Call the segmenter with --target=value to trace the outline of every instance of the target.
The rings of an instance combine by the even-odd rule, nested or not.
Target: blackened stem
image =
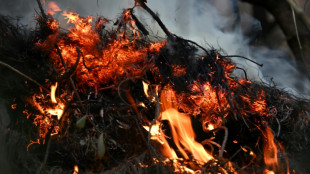
[[[166,27],[157,15],[147,6],[143,0],[136,0],[136,3],[139,5],[151,15],[154,20],[156,20],[156,21],[162,29],[166,35],[167,35],[169,39],[173,39],[173,37],[171,33]]]

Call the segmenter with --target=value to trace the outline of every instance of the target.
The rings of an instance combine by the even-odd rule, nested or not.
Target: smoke
[[[247,71],[247,76],[250,80],[257,81],[261,81],[278,87],[288,91],[297,96],[305,97],[310,94],[310,82],[305,75],[301,73],[296,69],[295,64],[290,55],[281,46],[271,49],[267,47],[257,46],[250,44],[263,31],[259,21],[248,14],[244,13],[239,16],[240,21],[236,21],[237,17],[232,8],[234,1],[227,0],[207,1],[195,0],[191,1],[183,0],[170,0],[168,3],[161,0],[149,1],[148,5],[157,11],[163,21],[170,31],[180,36],[194,41],[206,47],[222,50],[222,54],[233,55],[239,55],[247,57],[259,63],[264,65],[262,68],[253,63],[243,59],[237,58],[232,58],[237,65]],[[153,31],[160,33],[160,29],[153,24],[149,24]],[[239,71],[235,74],[243,77],[243,72]]]

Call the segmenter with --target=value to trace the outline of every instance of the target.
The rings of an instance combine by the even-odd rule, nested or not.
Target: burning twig
[[[227,144],[228,135],[228,131],[227,127],[223,126],[219,126],[218,128],[223,129],[225,132],[224,140],[223,140],[221,148],[219,152],[219,159],[222,159],[226,144]]]
[[[148,29],[147,31],[144,26],[133,13],[133,10],[129,11],[131,12],[131,15],[133,19],[135,22],[135,24],[141,32],[145,35],[149,35]]]
[[[70,81],[72,88],[73,88],[77,98],[80,105],[83,110],[84,113],[86,113],[86,109],[82,103],[80,96],[77,90],[73,80],[71,76],[69,76]],[[55,44],[56,50],[57,48],[57,53],[58,53],[60,58],[62,62],[66,72],[68,72],[68,69],[66,65],[60,50],[57,44]],[[75,62],[76,66],[78,65],[78,61],[80,60],[80,51],[77,47],[78,56],[76,64]]]
[[[69,77],[70,78],[73,74],[75,72],[80,60],[80,56],[81,58],[80,54],[82,54],[79,48],[76,48],[78,53],[78,58],[77,58],[75,63],[72,68],[68,70],[68,68],[64,68],[66,69],[65,75],[64,73],[58,80],[58,81],[62,81],[60,80],[65,79]],[[55,46],[59,55],[60,52],[58,51],[60,51],[58,46],[56,44]],[[64,66],[65,64],[65,62],[61,62],[63,63]]]

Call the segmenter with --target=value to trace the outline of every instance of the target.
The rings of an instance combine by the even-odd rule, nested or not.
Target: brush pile
[[[52,16],[45,14],[39,2],[41,13],[37,18],[38,27],[29,33],[22,33],[23,29],[12,25],[8,17],[0,17],[1,40],[0,53],[1,58],[0,67],[1,74],[8,74],[8,68],[21,75],[16,78],[15,74],[4,76],[2,82],[1,89],[7,98],[13,98],[11,115],[18,114],[16,118],[12,119],[8,136],[9,143],[19,143],[13,140],[16,133],[25,135],[23,139],[28,141],[26,156],[17,158],[23,168],[15,170],[30,173],[107,172],[132,173],[188,173],[199,172],[203,173],[266,172],[284,173],[299,169],[290,167],[290,159],[294,158],[294,153],[305,150],[310,143],[307,137],[310,133],[308,126],[309,116],[309,101],[295,97],[281,89],[259,82],[251,82],[246,77],[246,72],[236,66],[232,59],[246,57],[224,55],[216,50],[208,50],[194,42],[172,34],[153,11],[143,1],[136,1],[135,7],[124,10],[116,22],[100,17],[90,17],[84,18],[72,12],[63,12],[64,16],[72,26],[69,30],[63,30]],[[148,12],[163,30],[168,38],[159,38],[151,34],[133,12],[139,8]],[[233,77],[233,71],[243,71],[245,78]],[[34,162],[25,163],[26,158]],[[26,83],[20,84],[26,78]]]

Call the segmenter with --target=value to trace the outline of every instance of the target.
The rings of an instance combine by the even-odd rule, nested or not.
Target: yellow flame
[[[64,109],[65,105],[62,103],[60,103],[54,108],[47,109],[47,112],[52,115],[56,115],[59,121],[60,117],[61,118],[64,111]]]
[[[208,124],[208,129],[209,131],[214,130],[214,125],[210,124]]]
[[[143,85],[143,89],[146,96],[146,97],[150,97],[149,96],[148,92],[149,84],[145,83],[147,82],[142,81]]]
[[[51,86],[51,99],[52,103],[57,103],[57,101],[55,95],[58,83],[56,81],[56,84]]]
[[[74,165],[74,170],[73,174],[78,174],[79,170],[78,165]]]
[[[176,101],[176,97],[174,93],[171,89],[166,89],[161,94],[161,101],[162,107],[161,120],[168,120],[171,128],[172,135],[174,142],[177,147],[183,158],[188,159],[192,156],[195,160],[206,163],[214,158],[204,149],[204,147],[200,143],[195,140],[195,134],[191,124],[190,116],[179,112],[174,106]],[[165,150],[172,150],[169,148]],[[191,152],[191,155],[187,154]]]

